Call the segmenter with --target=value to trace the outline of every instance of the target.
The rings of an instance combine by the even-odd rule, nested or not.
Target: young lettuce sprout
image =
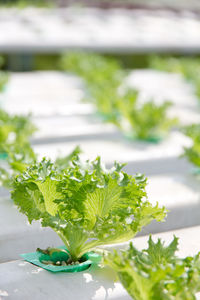
[[[162,299],[171,300],[191,300],[196,299],[195,294],[200,291],[200,253],[193,257],[179,258],[174,255],[177,250],[178,240],[175,236],[173,240],[168,246],[164,246],[164,244],[159,238],[156,244],[150,236],[148,243],[148,249],[140,251],[135,248],[131,242],[129,248],[129,249],[125,251],[109,253],[107,257],[105,257],[104,262],[116,271],[121,282],[127,291],[134,300],[164,300]]]
[[[162,221],[166,214],[165,208],[159,208],[158,205],[154,206],[146,199],[146,191],[145,193],[146,179],[141,175],[131,176],[122,171],[123,165],[116,163],[110,171],[101,166],[99,157],[95,160],[91,162],[87,161],[84,165],[77,157],[72,160],[72,165],[64,170],[58,168],[48,160],[44,159],[39,163],[34,164],[23,173],[15,178],[11,195],[19,210],[27,216],[30,223],[34,220],[41,220],[42,227],[50,227],[57,233],[64,243],[69,251],[71,257],[71,261],[77,261],[87,252],[98,246],[128,241],[145,226],[153,220]]]

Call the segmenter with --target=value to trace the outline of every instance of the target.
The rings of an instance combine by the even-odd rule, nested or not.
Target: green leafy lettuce
[[[183,131],[192,141],[192,145],[189,147],[185,147],[183,156],[184,156],[192,163],[199,168],[200,166],[200,124],[195,124],[187,126],[183,129]]]
[[[128,71],[123,69],[117,60],[99,55],[90,53],[81,53],[75,52],[64,55],[61,61],[62,68],[72,72],[83,78],[86,86],[86,98],[94,104],[98,112],[105,121],[113,123],[127,135],[136,138],[149,140],[158,139],[169,131],[170,128],[177,124],[177,119],[172,119],[167,116],[167,110],[171,104],[167,101],[161,105],[156,105],[154,101],[149,101],[143,104],[139,103],[139,92],[132,90],[128,90],[123,93],[123,84]]]
[[[123,165],[116,163],[111,170],[107,170],[102,167],[99,158],[91,162],[87,161],[84,165],[77,157],[72,160],[72,165],[62,171],[48,160],[44,159],[41,162],[31,166],[22,174],[16,177],[13,185],[12,198],[19,209],[23,213],[27,216],[30,223],[34,220],[40,220],[43,227],[51,227],[60,237],[68,249],[70,253],[72,261],[77,261],[86,252],[98,246],[108,244],[123,242],[132,238],[145,226],[155,219],[158,221],[162,221],[166,214],[165,208],[159,208],[158,205],[152,206],[146,198],[145,185],[146,187],[146,179],[141,175],[132,176],[125,173],[121,170]]]
[[[59,169],[60,171],[64,170],[69,167],[73,159],[78,158],[79,154],[82,152],[79,146],[76,146],[68,155],[61,157],[60,156],[56,158],[55,163],[54,163],[56,166],[57,170]]]
[[[157,105],[153,100],[146,102],[142,104],[138,102],[138,92],[133,90],[127,90],[123,98],[118,104],[120,115],[118,126],[131,137],[140,138],[138,139],[145,140],[154,141],[158,140],[166,135],[170,128],[178,124],[178,118],[171,118],[167,116],[167,112],[168,108],[172,105],[170,102],[164,102],[163,104]]]
[[[133,299],[138,300],[191,300],[196,299],[195,295],[200,289],[200,253],[193,257],[180,258],[176,257],[175,253],[177,250],[178,240],[175,236],[173,240],[167,247],[160,239],[155,243],[150,236],[148,243],[148,249],[140,251],[135,248],[131,242],[129,248],[129,250],[118,252],[116,250],[111,253],[105,258],[105,262],[117,272],[119,279],[127,291]]]

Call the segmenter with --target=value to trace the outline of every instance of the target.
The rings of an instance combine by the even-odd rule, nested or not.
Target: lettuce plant
[[[133,90],[128,90],[124,95],[123,100],[119,101],[118,105],[120,113],[119,123],[119,127],[126,133],[131,137],[134,137],[145,140],[154,140],[162,138],[169,130],[173,126],[178,125],[178,118],[171,118],[167,116],[167,111],[171,104],[170,102],[165,102],[161,105],[157,105],[154,101],[149,101],[145,103],[141,104],[138,101],[138,92]]]
[[[13,116],[2,110],[0,110],[0,153],[3,152],[9,152],[12,147],[16,145],[18,145],[18,147],[23,147],[23,145],[27,143],[28,138],[32,135],[36,128],[32,123],[28,117],[21,116],[15,115]]]
[[[159,140],[159,138],[168,132],[170,128],[177,124],[177,119],[172,119],[167,116],[167,110],[171,104],[167,101],[161,105],[156,105],[153,100],[141,105],[138,100],[138,92],[129,90],[122,94],[122,84],[127,72],[123,69],[121,67],[118,61],[113,59],[104,57],[96,54],[76,53],[70,53],[62,57],[62,67],[67,70],[75,73],[83,78],[86,84],[87,93],[87,98],[94,103],[97,110],[103,117],[104,120],[114,124],[129,136],[136,138],[149,140]]]
[[[125,173],[121,170],[123,165],[116,163],[111,170],[107,170],[102,167],[99,158],[91,162],[87,161],[84,165],[77,157],[72,160],[72,165],[62,171],[48,160],[44,159],[28,168],[23,174],[17,176],[14,181],[11,195],[14,202],[18,207],[20,211],[26,215],[30,223],[34,220],[40,220],[43,227],[51,227],[59,236],[69,250],[71,261],[76,261],[80,259],[83,254],[99,246],[108,244],[124,242],[134,237],[142,228],[153,220],[162,221],[166,213],[165,208],[159,208],[158,205],[152,206],[146,198],[145,185],[146,187],[146,179],[141,175],[132,176]]]
[[[184,128],[183,131],[192,141],[192,146],[184,148],[184,152],[183,156],[184,156],[192,163],[199,168],[200,168],[200,124],[192,124],[194,125],[190,125]]]
[[[160,239],[155,243],[150,236],[148,243],[148,249],[140,251],[135,248],[131,242],[129,248],[129,250],[118,252],[116,250],[108,254],[104,261],[117,272],[119,279],[132,298],[136,300],[189,300],[196,299],[195,294],[200,291],[200,253],[193,257],[180,258],[176,257],[175,253],[177,250],[178,240],[175,236],[173,240],[168,246],[164,246],[164,243]]]

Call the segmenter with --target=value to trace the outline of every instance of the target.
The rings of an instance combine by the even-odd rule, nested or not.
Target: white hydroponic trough
[[[87,8],[79,7],[63,8],[47,9],[28,8],[21,10],[15,8],[1,9],[0,16],[1,21],[0,32],[0,51],[3,53],[59,53],[67,50],[76,49],[86,49],[92,51],[118,53],[148,53],[159,52],[198,53],[200,48],[199,20],[194,13],[184,13],[184,11],[180,14],[175,11],[161,10],[150,10],[111,9],[107,10],[103,9]]]
[[[79,145],[83,152],[82,157],[86,159],[94,159],[98,156],[101,156],[102,160],[106,165],[111,166],[115,160],[122,163],[127,163],[126,170],[130,173],[143,172],[147,174],[167,172],[173,172],[179,170],[189,169],[189,166],[184,159],[179,157],[183,152],[183,147],[191,144],[190,140],[182,134],[176,131],[174,131],[164,140],[157,144],[138,141],[131,141],[122,136],[114,135],[111,137],[110,135],[98,136],[92,138],[88,136],[82,139],[76,140],[69,139],[69,142],[65,141],[58,143],[54,143],[33,145],[34,151],[39,154],[39,159],[45,156],[54,159],[59,155],[66,155],[73,150],[75,146]]]
[[[38,72],[11,73],[9,79],[5,92],[0,95],[1,103],[4,109],[11,113],[20,114],[26,114],[30,113],[34,116],[40,117],[55,116],[84,115],[93,113],[93,109],[91,105],[87,103],[83,103],[82,99],[84,95],[82,81],[78,78],[72,75],[56,71],[36,71]]]
[[[56,116],[44,118],[33,118],[33,122],[37,125],[38,130],[36,131],[31,139],[32,144],[38,144],[53,143],[65,141],[76,141],[77,143],[81,140],[88,139],[107,138],[111,139],[114,137],[120,137],[121,135],[119,131],[112,124],[108,124],[102,123],[98,117],[94,115],[81,116],[75,115],[65,117],[67,116]]]

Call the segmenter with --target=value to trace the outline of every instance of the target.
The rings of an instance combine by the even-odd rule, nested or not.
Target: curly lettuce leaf
[[[157,242],[154,242],[150,235],[147,249],[140,251],[135,248],[131,242],[129,248],[129,250],[118,252],[116,250],[106,256],[104,262],[114,269],[117,272],[119,279],[132,298],[136,300],[191,300],[196,299],[195,294],[200,291],[200,283],[199,279],[200,273],[200,253],[193,257],[180,258],[176,257],[175,253],[178,248],[178,238],[174,236],[173,240],[167,247],[159,238]]]
[[[76,146],[72,152],[67,155],[63,157],[60,157],[60,156],[56,158],[55,163],[58,169],[63,170],[69,167],[69,166],[74,157],[78,158],[79,154],[82,152],[79,146]]]
[[[159,208],[157,205],[153,207],[146,198],[145,185],[146,187],[146,179],[143,175],[132,176],[125,173],[122,170],[123,165],[116,163],[110,171],[101,166],[100,157],[91,162],[87,161],[84,165],[76,158],[73,158],[72,165],[62,171],[49,161],[45,159],[29,168],[21,175],[15,178],[12,194],[12,198],[20,211],[27,215],[29,222],[40,219],[43,226],[50,227],[57,232],[69,250],[73,260],[77,260],[86,252],[98,246],[126,241],[130,239],[145,226],[153,220],[162,221],[166,214],[165,208]]]

